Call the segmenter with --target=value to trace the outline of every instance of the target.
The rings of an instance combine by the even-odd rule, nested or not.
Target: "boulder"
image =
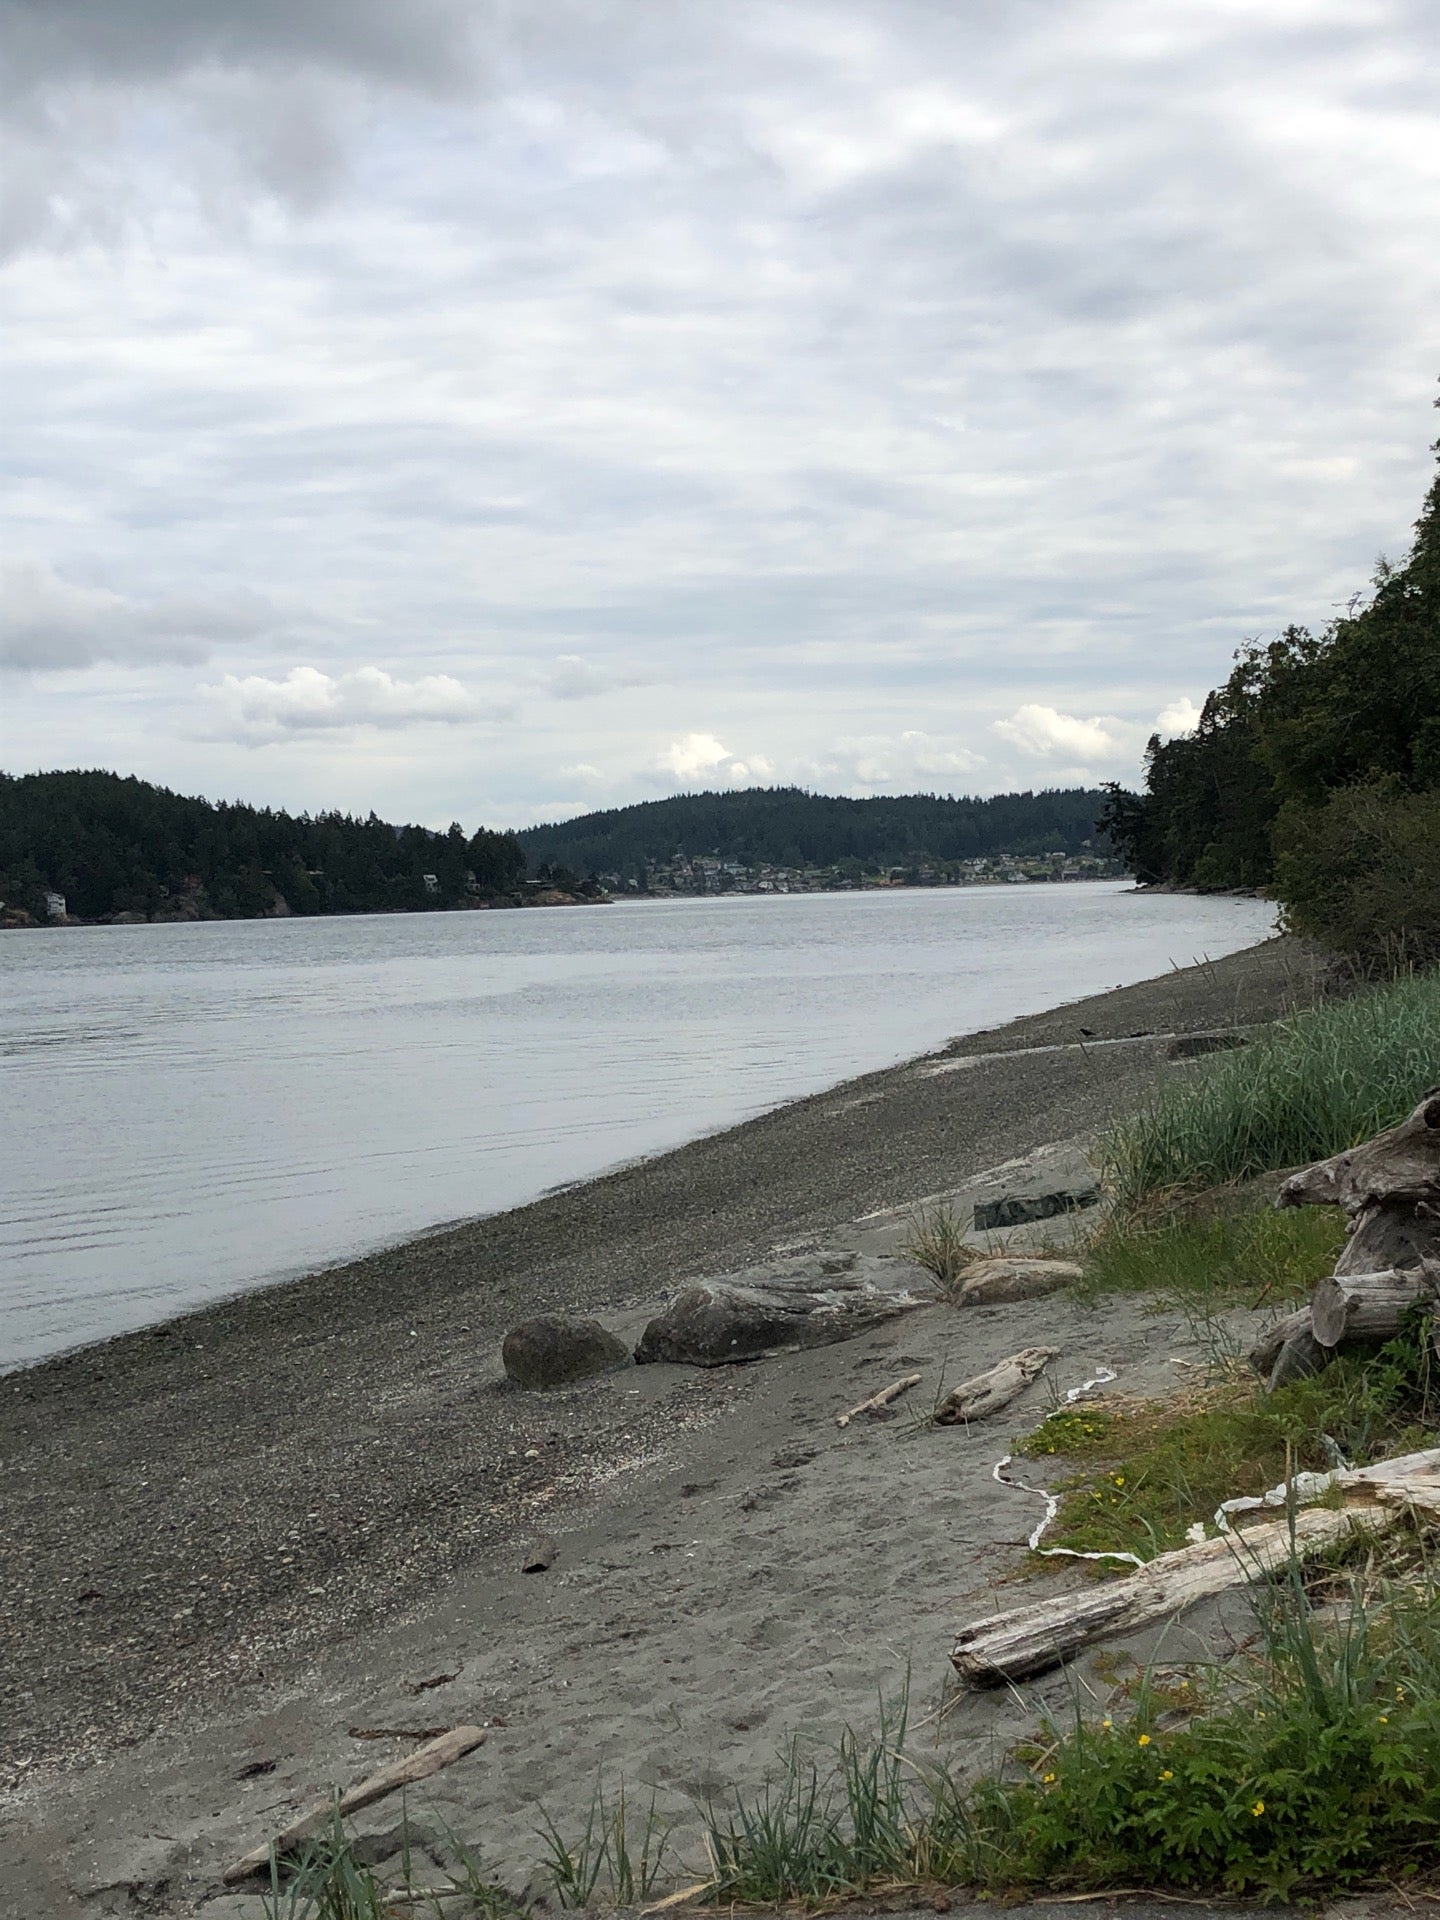
[[[978,1231],[1010,1228],[1055,1217],[1068,1212],[1093,1207],[1100,1203],[1101,1193],[1097,1182],[1085,1185],[1051,1190],[1032,1194],[1004,1196],[994,1201],[977,1202],[974,1209],[974,1228]]]
[[[623,1342],[592,1318],[568,1314],[546,1314],[521,1323],[506,1334],[502,1347],[502,1358],[506,1374],[518,1387],[540,1389],[568,1384],[626,1365],[631,1357]]]
[[[752,1360],[778,1348],[819,1346],[845,1340],[914,1307],[934,1303],[909,1293],[877,1288],[864,1280],[835,1275],[816,1282],[803,1279],[715,1280],[688,1287],[645,1328],[634,1355],[639,1364],[660,1361],[709,1367]]]
[[[959,1295],[960,1303],[966,1305],[988,1305],[1040,1297],[1058,1290],[1080,1277],[1082,1270],[1078,1263],[1056,1259],[996,1257],[975,1261],[965,1271],[965,1279]]]

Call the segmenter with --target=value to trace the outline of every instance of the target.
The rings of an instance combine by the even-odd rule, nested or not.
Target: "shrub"
[[[1288,807],[1276,828],[1277,863],[1276,888],[1284,903],[1286,927],[1356,960],[1368,971],[1391,973],[1408,966],[1434,964],[1440,957],[1440,792],[1403,792],[1381,781],[1341,788],[1322,807]]]

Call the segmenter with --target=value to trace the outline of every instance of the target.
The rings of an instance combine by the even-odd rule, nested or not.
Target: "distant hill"
[[[54,919],[60,895],[71,918],[180,920],[437,909],[526,894],[523,855],[513,837],[481,829],[468,837],[457,824],[445,833],[334,813],[310,816],[183,796],[136,778],[98,770],[0,776],[0,924]]]
[[[1002,854],[1078,853],[1099,838],[1095,823],[1105,796],[1100,790],[1074,789],[1008,793],[985,799],[918,795],[856,799],[815,794],[796,788],[756,788],[682,795],[584,815],[568,821],[529,828],[516,835],[534,871],[542,866],[586,874],[632,875],[640,864],[709,855],[753,865],[834,867],[853,862],[867,869],[912,864],[918,859],[955,861]]]

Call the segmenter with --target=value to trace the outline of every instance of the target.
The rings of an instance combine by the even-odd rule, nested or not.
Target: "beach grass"
[[[1245,1048],[1195,1063],[1133,1118],[1104,1135],[1101,1155],[1108,1184],[1121,1214],[1163,1195],[1187,1193],[1303,1164],[1353,1146],[1401,1120],[1428,1088],[1440,1081],[1440,975],[1413,976],[1342,1002],[1297,1013],[1256,1037]]]
[[[901,1255],[931,1274],[941,1294],[949,1300],[957,1297],[968,1267],[981,1257],[983,1250],[967,1242],[965,1221],[947,1204],[918,1207],[913,1215],[909,1237],[899,1247]]]
[[[1233,1206],[1199,1208],[1182,1202],[1114,1216],[1102,1224],[1082,1250],[1083,1277],[1071,1290],[1081,1299],[1114,1292],[1152,1295],[1163,1305],[1187,1309],[1283,1307],[1306,1296],[1320,1278],[1331,1271],[1347,1226],[1340,1208],[1275,1209],[1266,1199]]]

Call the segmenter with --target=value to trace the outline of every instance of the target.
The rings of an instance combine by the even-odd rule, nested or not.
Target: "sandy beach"
[[[758,1779],[787,1730],[831,1738],[909,1680],[916,1718],[935,1714],[952,1627],[1017,1564],[1036,1501],[994,1486],[989,1472],[1011,1429],[936,1432],[905,1421],[840,1433],[833,1414],[911,1364],[926,1375],[916,1399],[1041,1336],[1062,1350],[1061,1386],[1108,1364],[1130,1390],[1157,1390],[1195,1346],[1189,1329],[1132,1305],[1097,1312],[1061,1298],[957,1313],[929,1306],[850,1344],[710,1372],[651,1365],[550,1394],[523,1395],[504,1384],[497,1353],[506,1326],[538,1310],[582,1306],[628,1335],[676,1284],[794,1246],[893,1250],[909,1207],[1043,1148],[1072,1157],[1170,1073],[1173,1036],[1265,1021],[1315,995],[1315,963],[1280,941],[1009,1024],[510,1213],[477,1220],[0,1380],[4,1782],[0,1912],[256,1913],[256,1903],[220,1889],[220,1870],[302,1800],[405,1750],[405,1733],[472,1720],[489,1728],[486,1746],[411,1799],[415,1816],[449,1820],[518,1889],[538,1862],[537,1806],[574,1823],[603,1769],[679,1799]],[[968,1704],[934,1724],[936,1740],[991,1754],[1018,1732],[1055,1685]],[[519,1546],[541,1523],[557,1542],[555,1565],[539,1578],[521,1574]]]

